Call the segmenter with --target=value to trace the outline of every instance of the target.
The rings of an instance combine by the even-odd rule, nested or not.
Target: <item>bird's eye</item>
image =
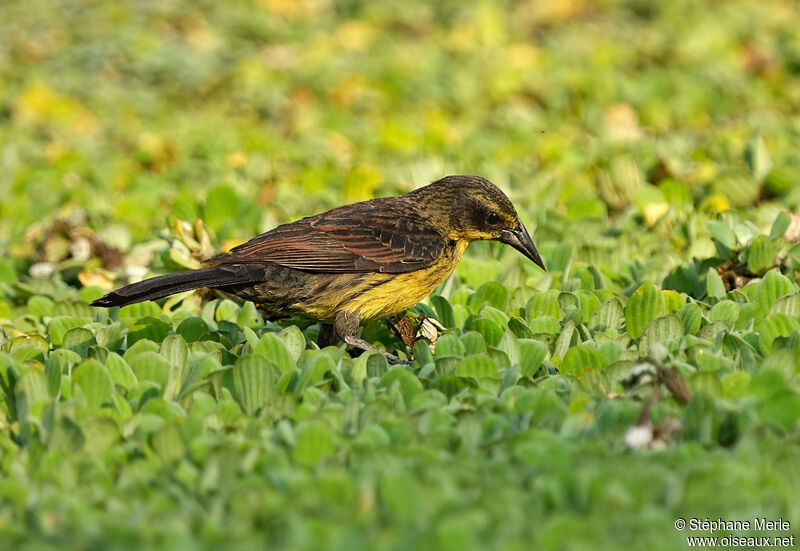
[[[486,218],[487,223],[490,225],[495,225],[500,224],[502,220],[499,214],[498,214],[494,212],[489,212]]]

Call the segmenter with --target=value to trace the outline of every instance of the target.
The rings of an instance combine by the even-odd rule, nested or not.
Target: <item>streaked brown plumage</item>
[[[336,335],[346,342],[363,349],[372,347],[356,337],[360,321],[393,316],[417,304],[453,272],[469,242],[480,239],[492,239],[507,242],[544,269],[543,262],[509,199],[493,184],[477,176],[450,176],[402,196],[383,198],[348,205],[277,227],[224,254],[206,261],[207,268],[163,276],[126,286],[94,302],[94,306],[117,306],[159,298],[178,292],[203,287],[217,288],[252,301],[268,312],[278,315],[301,315],[333,326]]]

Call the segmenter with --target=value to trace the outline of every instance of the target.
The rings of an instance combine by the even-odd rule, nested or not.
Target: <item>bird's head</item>
[[[454,175],[443,178],[411,193],[418,196],[417,204],[430,216],[439,222],[439,226],[451,239],[468,241],[481,240],[497,240],[512,246],[543,269],[545,266],[531,238],[508,197],[496,186],[487,180],[477,176]]]

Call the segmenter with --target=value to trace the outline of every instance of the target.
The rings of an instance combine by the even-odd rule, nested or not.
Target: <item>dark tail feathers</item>
[[[90,305],[103,307],[122,306],[148,300],[153,300],[184,291],[206,287],[215,288],[239,284],[256,283],[264,281],[265,273],[264,266],[257,264],[230,264],[226,265],[175,273],[157,277],[128,285],[110,293],[94,301]]]

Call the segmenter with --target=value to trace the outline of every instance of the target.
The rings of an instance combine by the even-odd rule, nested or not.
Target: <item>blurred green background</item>
[[[6,0],[0,4],[0,270],[0,535],[16,548],[261,547],[296,549],[514,549],[685,548],[674,518],[780,516],[800,524],[800,294],[800,217],[800,7],[792,0],[671,1],[611,0],[376,2],[319,0],[199,1]],[[146,275],[182,269],[276,225],[348,202],[401,193],[457,172],[483,175],[508,192],[549,265],[545,275],[514,252],[486,243],[473,243],[455,275],[421,311],[439,316],[450,335],[402,375],[373,355],[354,362],[345,354],[315,350],[309,323],[264,324],[252,307],[195,295],[108,314],[88,308],[88,302],[114,287]],[[660,402],[645,386],[622,384],[640,364],[678,368],[693,393],[687,405],[662,386]],[[625,438],[649,401],[655,400],[653,423],[673,419],[684,429],[636,446]],[[363,335],[389,349],[399,345],[380,324],[371,324]]]

